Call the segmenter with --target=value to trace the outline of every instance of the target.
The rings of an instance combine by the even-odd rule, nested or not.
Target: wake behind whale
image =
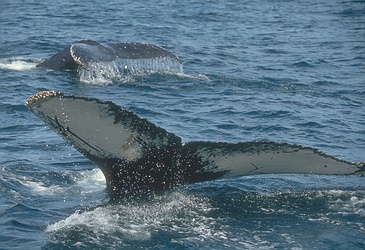
[[[62,93],[53,91],[44,91],[27,98],[27,105],[32,111],[65,140],[99,167],[105,176],[107,189],[111,199],[118,199],[122,197],[136,197],[150,195],[160,191],[187,184],[205,181],[246,175],[292,173],[297,174],[332,174],[347,175],[365,173],[364,163],[347,162],[325,154],[316,149],[286,143],[268,142],[244,142],[238,143],[216,142],[190,142],[182,143],[181,138],[122,108],[109,101],[104,102],[97,99],[72,96],[67,96]]]

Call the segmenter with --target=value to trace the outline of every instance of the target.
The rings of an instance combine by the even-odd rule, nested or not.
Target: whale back
[[[120,58],[127,59],[146,59],[166,57],[174,59],[178,61],[179,61],[179,59],[176,55],[161,47],[152,44],[133,42],[129,42],[131,43],[115,43],[107,44],[107,46],[113,49],[116,56]]]
[[[112,43],[104,45],[91,40],[81,40],[69,46],[36,66],[39,68],[43,68],[55,70],[65,70],[76,71],[79,66],[87,70],[90,70],[90,63],[109,62],[116,60],[117,58],[126,59],[147,59],[167,57],[179,61],[178,57],[172,53],[158,46],[150,44],[133,42],[129,43]]]
[[[57,53],[51,57],[40,63],[35,67],[56,70],[68,70],[73,71],[77,69],[78,68],[78,64],[76,64],[70,52],[71,44],[61,51]]]

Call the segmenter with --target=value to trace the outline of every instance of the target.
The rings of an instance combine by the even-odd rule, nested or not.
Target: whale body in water
[[[238,143],[216,142],[205,142],[199,141],[182,143],[181,138],[117,105],[109,101],[102,101],[97,99],[65,95],[59,92],[51,91],[42,91],[28,98],[26,102],[31,111],[40,118],[51,128],[65,140],[99,167],[105,176],[107,189],[111,199],[150,195],[162,190],[170,189],[176,186],[205,181],[246,175],[291,173],[296,174],[314,174],[347,175],[365,173],[365,167],[363,163],[355,163],[341,160],[323,153],[316,149],[286,143],[270,142],[244,142]]]
[[[125,59],[142,59],[165,58],[170,58],[179,62],[179,58],[174,54],[158,46],[146,43],[131,42],[129,43],[113,43],[103,44],[90,40],[82,40],[68,46],[61,51],[37,65],[36,67],[55,70],[65,70],[74,71],[81,67],[87,70],[90,70],[90,63],[107,62],[112,62],[118,58]]]

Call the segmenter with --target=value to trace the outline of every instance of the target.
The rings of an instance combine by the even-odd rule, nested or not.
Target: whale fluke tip
[[[63,94],[64,93],[51,90],[45,90],[47,91],[42,91],[38,92],[35,94],[27,98],[26,103],[27,107],[28,106],[42,99],[45,99],[50,97],[59,96],[63,96]]]

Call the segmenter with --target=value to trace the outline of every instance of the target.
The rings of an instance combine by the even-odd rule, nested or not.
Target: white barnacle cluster
[[[26,103],[28,105],[34,102],[36,102],[42,99],[44,99],[50,97],[62,95],[62,94],[63,93],[54,91],[50,90],[52,91],[42,91],[35,94],[27,98]]]
[[[73,59],[76,63],[78,65],[87,70],[91,70],[90,69],[87,64],[83,61],[81,57],[76,54],[74,49],[74,45],[71,45],[70,50],[70,54]]]

